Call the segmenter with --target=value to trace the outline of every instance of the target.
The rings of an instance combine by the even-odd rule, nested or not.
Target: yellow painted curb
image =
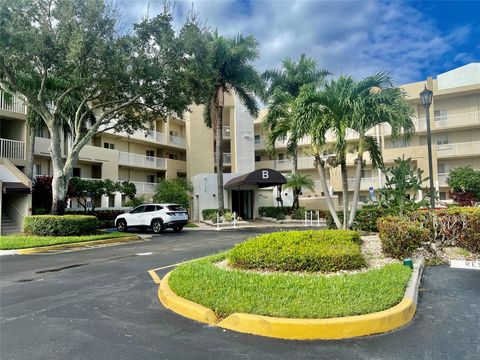
[[[342,339],[386,332],[396,329],[408,323],[413,317],[415,313],[415,305],[412,299],[403,299],[400,303],[393,307],[384,311],[363,315],[334,318],[324,319],[301,319],[279,318],[240,313],[234,313],[218,323],[217,326],[223,328],[240,332],[263,336],[286,339],[306,340],[321,339]]]
[[[168,284],[168,280],[170,276],[169,272],[161,281],[158,292],[158,298],[165,307],[180,315],[200,322],[212,325],[216,324],[218,320],[214,312],[210,309],[180,297],[171,290]]]
[[[235,313],[220,321],[212,310],[176,295],[169,286],[168,282],[171,272],[166,275],[161,281],[158,292],[158,297],[165,307],[185,317],[222,328],[244,333],[276,338],[298,340],[308,340],[321,339],[326,340],[350,338],[388,332],[406,325],[415,316],[418,289],[423,263],[419,264],[415,268],[402,301],[391,308],[383,311],[362,315],[322,319],[303,319],[281,318],[241,313]]]
[[[106,239],[89,241],[55,245],[39,247],[22,249],[17,250],[17,253],[22,255],[55,251],[76,248],[88,247],[98,245],[127,242],[142,239],[138,236],[129,236],[127,237],[123,237]]]

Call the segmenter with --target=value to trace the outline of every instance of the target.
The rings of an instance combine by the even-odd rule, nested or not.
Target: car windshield
[[[170,205],[166,207],[169,209],[167,210],[174,211],[186,211],[182,206],[178,205]]]

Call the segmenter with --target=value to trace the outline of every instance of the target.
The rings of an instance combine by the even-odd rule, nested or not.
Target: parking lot
[[[162,235],[156,235],[146,241],[64,253],[5,256],[0,257],[0,321],[0,356],[2,360],[15,359],[281,359],[480,359],[480,271],[451,269],[444,266],[426,268],[421,286],[417,313],[412,323],[392,333],[341,341],[286,341],[250,336],[207,326],[183,318],[165,309],[159,302],[156,294],[157,288],[147,271],[152,268],[167,267],[177,263],[227,249],[250,236],[273,229],[254,229],[210,231],[188,229],[178,235],[169,231]],[[157,271],[162,276],[172,268]]]

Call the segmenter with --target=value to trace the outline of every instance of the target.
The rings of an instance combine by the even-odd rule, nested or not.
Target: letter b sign
[[[269,174],[268,170],[262,170],[262,179],[267,179],[269,178]]]

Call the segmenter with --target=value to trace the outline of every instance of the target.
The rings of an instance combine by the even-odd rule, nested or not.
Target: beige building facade
[[[192,218],[200,219],[201,209],[215,207],[215,185],[214,137],[213,130],[205,125],[203,118],[203,106],[191,106],[182,118],[157,119],[148,130],[138,131],[132,134],[108,132],[101,133],[83,148],[73,174],[82,178],[95,179],[127,180],[136,184],[137,196],[144,196],[146,201],[151,201],[156,180],[160,178],[186,177],[193,182],[194,190],[192,197]],[[476,169],[480,169],[480,63],[472,63],[423,81],[402,85],[415,112],[416,134],[408,145],[401,140],[392,141],[390,128],[385,125],[372,129],[371,134],[380,140],[386,165],[390,165],[398,157],[411,157],[428,177],[426,119],[419,95],[425,86],[433,91],[433,103],[430,110],[433,150],[433,176],[441,199],[448,201],[448,188],[446,179],[450,169],[468,165]],[[276,145],[277,152],[273,157],[266,152],[261,122],[266,113],[264,109],[256,120],[252,118],[234,94],[230,94],[225,99],[223,137],[225,182],[234,177],[258,169],[267,168],[286,173],[291,172],[292,164],[286,152],[286,141],[278,141]],[[9,97],[0,91],[0,153],[2,177],[12,181],[11,174],[20,183],[30,187],[29,179],[22,175],[26,162],[27,145],[26,107],[20,99]],[[315,181],[315,192],[304,191],[300,203],[310,209],[327,209],[311,154],[309,139],[303,139],[299,145],[298,170],[310,174]],[[2,189],[2,218],[9,227],[21,228],[22,222],[20,214],[25,215],[31,213],[31,197],[27,195],[7,195],[8,190]],[[45,127],[37,130],[34,151],[35,156],[34,175],[52,175],[49,133]],[[367,163],[363,173],[360,202],[367,201],[369,188],[378,189],[383,186],[385,180],[378,169],[373,169],[367,155]],[[338,168],[329,168],[327,172],[328,185],[337,207],[341,204],[341,178]],[[259,206],[274,205],[274,191],[269,189],[256,192],[252,200],[255,215]],[[95,200],[97,207],[122,207],[126,199],[120,194]],[[354,166],[352,153],[348,159],[349,186],[353,191]],[[225,207],[230,207],[232,201],[227,191]],[[288,205],[291,194],[285,191],[282,195]],[[65,156],[70,146],[67,137],[63,149]],[[348,136],[352,143],[358,136],[352,131]],[[329,142],[335,139],[330,135]]]

